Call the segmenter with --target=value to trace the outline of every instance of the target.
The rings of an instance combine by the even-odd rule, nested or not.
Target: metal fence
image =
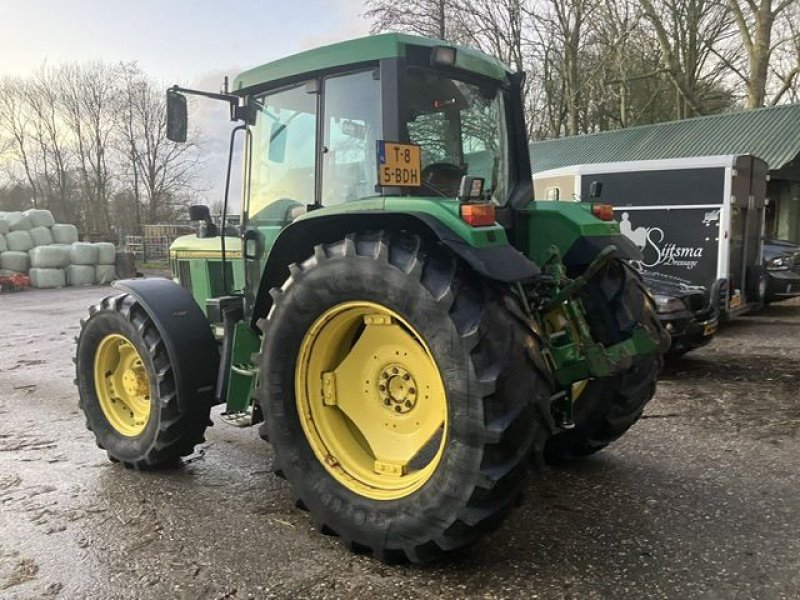
[[[176,238],[192,232],[192,228],[184,225],[166,224],[159,224],[155,225],[146,225],[142,227],[143,235],[131,235],[125,236],[125,251],[133,254],[137,260],[145,262],[151,261],[158,262],[166,262],[169,257],[169,247]]]

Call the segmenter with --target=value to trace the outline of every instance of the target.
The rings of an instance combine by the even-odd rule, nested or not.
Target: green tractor
[[[639,253],[619,231],[608,206],[534,201],[521,91],[524,77],[479,51],[418,37],[390,33],[332,45],[285,58],[242,73],[220,94],[174,87],[167,91],[168,137],[179,143],[187,138],[187,93],[228,101],[236,125],[231,136],[231,156],[239,138],[243,153],[241,222],[235,230],[211,221],[207,206],[191,207],[199,233],[176,240],[170,251],[174,278],[116,281],[117,293],[91,308],[77,341],[77,383],[86,422],[111,460],[139,470],[177,464],[203,440],[212,406],[224,403],[223,421],[238,426],[257,425],[272,447],[274,473],[289,480],[298,507],[307,509],[320,532],[339,535],[349,547],[384,560],[424,562],[466,546],[497,525],[519,499],[531,463],[559,462],[594,453],[622,435],[637,419],[652,396],[668,342],[638,275],[626,264]]]

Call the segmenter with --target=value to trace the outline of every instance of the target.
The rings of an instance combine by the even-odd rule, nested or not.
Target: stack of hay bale
[[[73,225],[56,223],[50,211],[32,209],[24,212],[0,212],[0,270],[29,275],[33,288],[52,288],[74,285],[108,284],[116,278],[116,247],[108,242],[92,243],[79,242],[77,228]]]

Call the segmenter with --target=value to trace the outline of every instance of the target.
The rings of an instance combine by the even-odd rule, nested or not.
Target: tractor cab
[[[504,229],[495,223],[504,207],[527,202],[532,197],[525,130],[519,98],[522,77],[513,74],[498,61],[468,48],[446,46],[442,41],[388,33],[307,52],[258,67],[237,76],[229,93],[209,95],[229,100],[232,116],[243,121],[233,133],[244,147],[242,217],[248,294],[244,289],[230,290],[245,293],[247,313],[256,312],[257,292],[272,245],[288,226],[319,210],[316,215],[364,212],[363,219],[393,211],[438,211],[468,236],[505,242]],[[173,132],[186,135],[185,94],[194,91],[173,88],[168,95]],[[173,265],[179,269],[184,240],[176,242]],[[488,228],[478,232],[467,231],[475,226]],[[197,297],[202,307],[209,298]],[[517,260],[516,271],[526,268]]]

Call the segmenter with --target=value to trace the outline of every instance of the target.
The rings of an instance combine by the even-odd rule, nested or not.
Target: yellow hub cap
[[[375,303],[358,301],[343,303],[329,309],[316,320],[303,339],[297,363],[295,384],[297,407],[304,432],[317,458],[332,476],[351,491],[372,499],[387,500],[405,497],[430,480],[443,455],[447,431],[447,408],[444,384],[431,352],[419,333],[394,311]]]
[[[102,339],[97,348],[94,363],[94,378],[97,395],[101,409],[110,425],[121,435],[132,437],[141,434],[144,430],[149,419],[151,409],[150,396],[150,381],[143,361],[137,350],[127,338],[118,334],[111,334]]]

